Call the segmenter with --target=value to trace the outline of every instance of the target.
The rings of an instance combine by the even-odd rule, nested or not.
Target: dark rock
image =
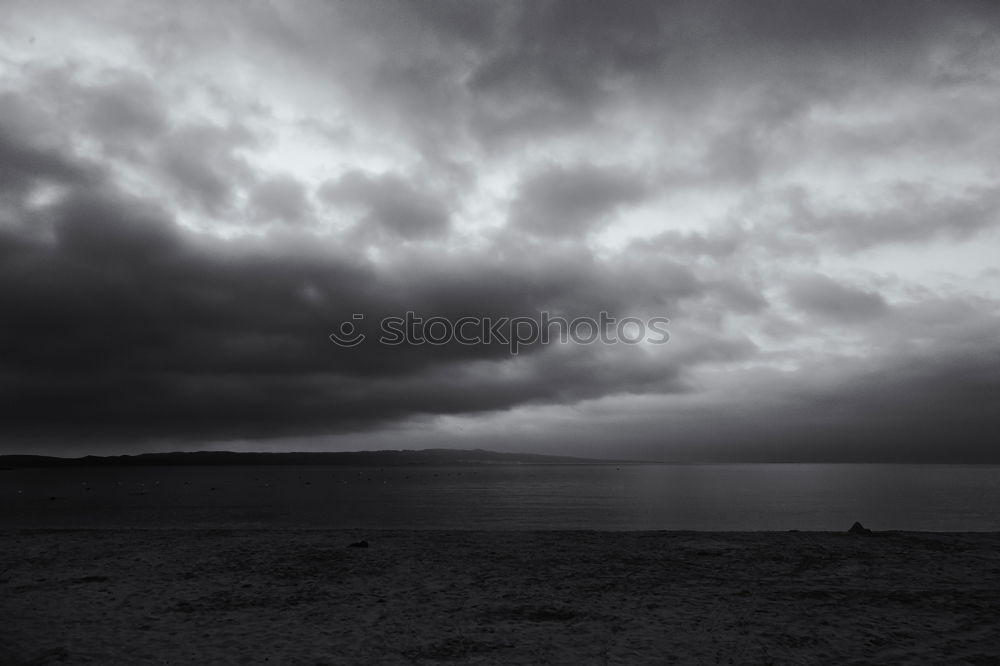
[[[349,547],[364,548],[369,548],[369,543],[365,540],[354,542],[349,544]]]
[[[851,534],[871,534],[871,530],[865,527],[858,522],[855,522],[848,531]]]

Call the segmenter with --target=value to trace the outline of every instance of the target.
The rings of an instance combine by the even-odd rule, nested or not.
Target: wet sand
[[[664,532],[489,532],[157,529],[153,530],[0,530],[0,664],[90,663],[512,664],[831,664],[991,664],[1000,663],[1000,534],[877,533],[870,535],[793,532],[744,533]],[[347,547],[364,538],[369,548]]]

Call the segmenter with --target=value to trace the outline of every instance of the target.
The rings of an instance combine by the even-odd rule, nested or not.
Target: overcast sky
[[[0,20],[0,452],[75,455],[173,449],[289,450],[454,447],[670,460],[1000,460],[1000,121],[1000,5],[984,2],[389,2],[60,2],[2,0]],[[409,311],[428,316],[659,316],[671,319],[667,345],[535,345],[514,357],[499,345],[337,347],[327,336],[356,312],[370,322]]]

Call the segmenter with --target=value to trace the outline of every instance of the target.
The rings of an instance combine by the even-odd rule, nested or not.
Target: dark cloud
[[[35,142],[44,142],[55,146],[85,139],[90,151],[135,160],[141,159],[143,149],[156,142],[169,127],[169,102],[160,89],[146,76],[130,69],[109,68],[97,70],[91,77],[83,78],[76,63],[62,63],[58,66],[41,68],[30,78],[30,85],[16,91],[1,93],[0,102],[7,128]]]
[[[876,292],[871,292],[846,286],[824,275],[817,274],[801,277],[790,283],[787,288],[789,298],[793,305],[804,312],[830,321],[848,324],[866,320],[886,314],[889,308],[883,297]]]
[[[871,207],[838,209],[814,205],[800,189],[789,194],[788,231],[805,236],[814,244],[827,242],[837,249],[845,251],[857,251],[888,243],[913,243],[935,238],[964,239],[990,228],[995,228],[1000,222],[1000,186],[972,186],[956,193],[936,195],[929,191],[929,184],[901,183],[892,188],[892,200]]]
[[[122,143],[147,140],[160,136],[167,129],[169,122],[165,101],[156,87],[144,77],[119,73],[111,82],[89,89],[83,88],[78,91],[79,98],[85,101],[84,122],[94,134],[114,143]]]
[[[715,293],[730,312],[739,313],[753,313],[763,311],[768,305],[768,300],[762,293],[762,285],[731,279],[710,283],[710,289]]]
[[[160,153],[157,160],[183,200],[193,202],[212,215],[226,214],[234,204],[238,184],[250,182],[254,177],[253,170],[239,152],[241,148],[253,143],[255,138],[249,130],[240,125],[221,125],[201,123],[185,125],[177,128],[160,145]]]
[[[671,256],[687,258],[697,258],[703,256],[722,261],[733,256],[746,247],[750,240],[748,232],[738,227],[733,227],[704,233],[691,231],[685,232],[670,230],[661,233],[652,238],[633,241],[630,246],[630,251],[641,253],[661,253]]]
[[[758,91],[762,93],[761,113],[774,120],[805,112],[815,100],[830,101],[850,95],[857,88],[890,78],[933,79],[940,45],[998,24],[997,7],[981,2],[956,3],[946,8],[936,2],[839,3],[834,8],[823,2],[799,3],[793,11],[783,2],[756,3],[751,7],[732,2],[658,2],[654,0],[631,0],[611,7],[565,0],[505,4],[503,13],[487,2],[479,21],[491,21],[492,30],[479,26],[478,33],[490,36],[481,42],[473,73],[464,80],[473,100],[472,127],[484,132],[486,142],[506,133],[525,134],[562,131],[568,126],[599,123],[600,109],[613,104],[624,93],[661,96],[664,114],[726,100]],[[427,28],[446,42],[458,39],[442,23],[433,7],[422,13]],[[752,168],[752,153],[745,149],[737,156],[745,168]],[[452,81],[453,71],[440,76]]]
[[[256,185],[250,198],[250,206],[254,217],[266,221],[276,221],[288,223],[299,223],[307,219],[311,214],[311,208],[306,189],[300,182],[289,176],[275,176],[262,181]]]
[[[328,334],[357,311],[375,319],[416,309],[424,316],[537,316],[540,309],[587,313],[698,296],[699,284],[679,265],[657,274],[673,282],[622,283],[613,270],[596,263],[510,264],[481,256],[447,262],[416,263],[387,274],[347,253],[273,238],[260,241],[224,241],[182,230],[157,206],[99,189],[83,188],[44,209],[52,238],[39,239],[11,229],[0,234],[0,254],[11,257],[0,270],[0,309],[9,323],[1,333],[5,432],[23,438],[174,438],[265,437],[373,428],[419,414],[453,414],[568,401],[626,391],[680,391],[686,366],[712,358],[705,352],[653,364],[636,349],[580,348],[569,352],[532,346],[514,361],[503,344],[426,348],[368,345],[347,351],[329,343]],[[497,373],[492,366],[517,363],[514,373]],[[731,345],[725,338],[708,347]]]
[[[640,201],[647,191],[641,176],[610,168],[603,168],[586,164],[572,167],[551,166],[530,175],[521,184],[517,198],[512,205],[511,221],[516,226],[536,234],[547,236],[574,235],[584,233],[609,220],[608,216],[624,205]]]
[[[16,135],[8,128],[0,123],[0,197],[22,197],[27,194],[35,187],[48,184],[67,185],[76,185],[91,180],[101,180],[95,171],[84,167],[55,150],[31,145]]]
[[[432,236],[439,236],[447,231],[450,223],[448,209],[428,191],[395,174],[374,175],[361,172],[349,172],[337,180],[325,183],[320,189],[320,197],[329,204],[355,206],[360,208],[365,214],[360,224],[405,238],[418,238]]]
[[[596,5],[581,6],[576,3],[556,1],[519,4],[517,17],[510,28],[509,41],[478,67],[470,82],[474,89],[508,94],[529,89],[577,103],[590,101],[591,97],[601,91],[601,84],[609,77],[640,74],[659,69],[668,47],[662,19],[662,7],[653,2],[624,2],[613,8]]]

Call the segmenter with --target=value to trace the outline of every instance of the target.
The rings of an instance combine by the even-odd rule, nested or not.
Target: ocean
[[[0,472],[0,527],[89,528],[150,528],[179,527],[546,530],[699,530],[722,531],[794,530],[843,531],[857,521],[874,530],[967,531],[1000,531],[1000,465],[798,464],[722,464],[524,465],[425,467],[173,466],[14,469]]]

